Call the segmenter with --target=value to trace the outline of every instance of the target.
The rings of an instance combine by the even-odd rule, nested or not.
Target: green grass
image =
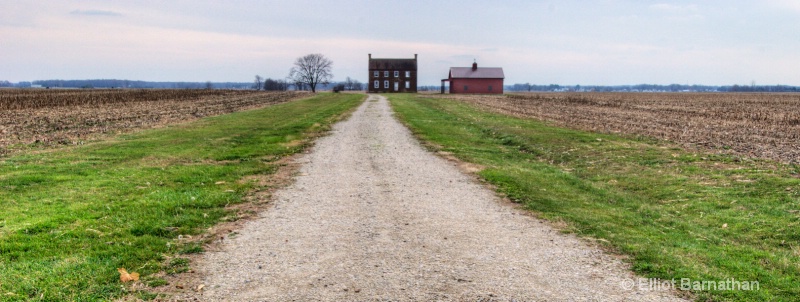
[[[466,104],[451,100],[426,98],[422,95],[388,95],[399,117],[432,149],[449,152],[462,160],[485,166],[479,176],[496,186],[499,191],[546,219],[566,223],[565,231],[593,238],[610,250],[627,256],[635,272],[649,278],[674,279],[759,281],[760,291],[693,291],[697,301],[798,301],[800,292],[800,167],[771,162],[692,152],[650,139],[600,134],[554,127],[545,123],[484,112]]]
[[[242,202],[244,196],[256,188],[253,183],[239,181],[249,175],[273,173],[277,168],[276,160],[300,151],[308,144],[307,138],[322,132],[363,100],[364,95],[346,94],[321,94],[311,98],[249,111],[203,119],[196,122],[121,136],[108,141],[78,147],[50,150],[0,159],[0,301],[106,301],[125,295],[127,289],[119,282],[118,267],[147,276],[162,271],[179,272],[186,269],[186,259],[172,256],[200,252],[202,248],[196,243],[180,244],[175,238],[180,235],[195,235],[231,215],[225,206]],[[164,280],[154,279],[150,283],[161,286]]]

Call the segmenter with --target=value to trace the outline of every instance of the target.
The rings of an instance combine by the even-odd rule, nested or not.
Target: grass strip
[[[243,197],[256,188],[253,183],[240,181],[246,176],[273,173],[277,168],[276,160],[303,150],[311,137],[327,130],[330,125],[363,101],[364,94],[319,94],[314,97],[255,110],[203,119],[195,122],[120,136],[112,140],[83,146],[0,158],[0,296],[1,301],[106,301],[126,294],[126,287],[120,283],[117,267],[146,276],[175,267],[174,263],[164,263],[171,255],[198,252],[198,245],[183,245],[174,240],[181,235],[194,235],[219,222],[230,214],[226,206],[242,202]]]
[[[554,127],[542,122],[486,112],[461,102],[445,99],[433,99],[420,95],[391,94],[389,98],[400,119],[433,150],[448,152],[462,160],[484,166],[479,176],[496,186],[500,192],[546,219],[566,224],[564,231],[595,239],[608,249],[628,256],[635,272],[648,278],[675,279],[679,290],[683,278],[691,281],[758,281],[759,290],[711,290],[707,288],[687,291],[699,301],[795,301],[800,293],[800,167],[761,160],[753,160],[686,150],[667,143],[650,139],[601,134]]]

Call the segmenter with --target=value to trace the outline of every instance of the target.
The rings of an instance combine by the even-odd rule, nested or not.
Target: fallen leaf
[[[725,222],[722,226],[722,228],[727,228],[728,226],[727,222],[726,224]]]
[[[214,183],[217,185],[225,184],[227,182],[223,181],[218,181]]]
[[[124,283],[126,282],[133,281],[138,281],[139,279],[139,274],[135,272],[129,274],[125,268],[118,268],[118,272],[120,273],[120,281]]]
[[[199,285],[198,285],[196,289],[197,292],[202,291],[202,289],[206,286],[203,284]]]

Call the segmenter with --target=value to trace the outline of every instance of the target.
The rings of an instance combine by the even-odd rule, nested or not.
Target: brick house
[[[504,76],[503,69],[498,67],[481,67],[480,69],[475,61],[471,67],[451,67],[449,72],[448,79],[442,79],[442,87],[441,92],[444,93],[444,82],[448,81],[450,84],[449,92],[455,94],[503,94]]]
[[[383,58],[373,58],[369,53],[369,71],[368,92],[373,93],[398,92],[417,92],[417,54],[415,54],[413,59]]]

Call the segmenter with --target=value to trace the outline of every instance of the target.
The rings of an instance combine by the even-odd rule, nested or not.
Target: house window
[[[388,89],[389,87],[389,82],[390,81],[386,80],[384,82],[384,88]]]
[[[411,72],[409,71],[405,71],[405,77],[409,78],[411,75],[410,76]]]
[[[405,87],[406,89],[410,89],[410,81],[405,81]]]
[[[492,91],[492,87],[490,84],[488,87],[488,91]]]
[[[462,90],[467,91],[468,90],[468,86],[466,85],[464,85],[464,89]]]
[[[394,91],[399,91],[399,82],[394,82]]]
[[[384,77],[389,77],[389,71],[384,71]],[[387,87],[388,89],[388,86]]]
[[[376,80],[374,82],[374,88],[377,88],[375,89],[379,88],[379,82],[380,81]]]
[[[374,71],[374,77],[377,77],[375,78],[379,77],[379,71]]]
[[[399,71],[394,71],[394,77],[399,77]]]

